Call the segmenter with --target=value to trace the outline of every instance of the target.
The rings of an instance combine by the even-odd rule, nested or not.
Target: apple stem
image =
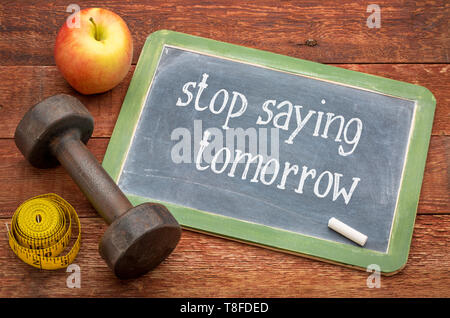
[[[91,18],[90,16],[89,21],[94,25],[94,29],[95,31],[94,36],[97,41],[100,41],[97,30],[97,26],[92,16]]]

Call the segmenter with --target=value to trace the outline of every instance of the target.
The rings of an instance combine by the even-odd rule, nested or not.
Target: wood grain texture
[[[27,109],[44,98],[57,93],[69,93],[79,98],[94,116],[96,122],[94,136],[88,146],[98,160],[102,160],[134,70],[133,66],[126,79],[116,88],[106,93],[92,96],[80,96],[66,83],[54,65],[53,47],[56,34],[68,15],[65,11],[68,1],[53,1],[1,0],[0,5],[0,297],[297,297],[450,297],[450,122],[449,59],[450,40],[449,29],[450,3],[444,0],[404,1],[376,1],[381,8],[381,29],[369,29],[366,25],[368,3],[350,0],[334,1],[280,1],[262,0],[255,2],[231,0],[204,1],[158,0],[125,1],[114,0],[77,2],[83,8],[99,6],[113,10],[125,19],[134,37],[134,63],[136,63],[145,39],[151,33],[160,29],[168,29],[337,66],[425,86],[436,96],[437,104],[431,140],[408,263],[403,271],[391,277],[382,277],[380,289],[370,289],[366,287],[367,273],[184,230],[181,241],[174,253],[155,270],[139,279],[124,281],[117,280],[97,253],[98,243],[107,226],[62,168],[43,170],[34,169],[25,161],[12,140],[15,128]],[[81,266],[81,289],[66,288],[67,273],[63,270],[40,271],[20,261],[8,247],[5,226],[20,203],[36,194],[55,192],[70,202],[81,216],[82,228],[82,246],[75,263]],[[318,42],[313,48],[303,44],[309,38]]]
[[[110,137],[115,125],[121,106],[134,71],[133,66],[124,81],[115,88],[103,94],[89,96],[81,95],[71,88],[54,66],[0,66],[0,118],[8,118],[8,120],[0,120],[0,138],[13,138],[15,129],[17,125],[27,110],[33,105],[45,98],[58,93],[65,93],[73,95],[80,99],[93,115],[95,120],[94,137]],[[427,87],[434,95],[437,101],[436,109],[432,133],[436,135],[450,135],[450,91],[447,86],[450,81],[450,69],[449,65],[433,64],[362,64],[358,65],[346,64],[336,66],[407,82]]]
[[[12,139],[0,139],[0,169],[1,173],[0,186],[0,218],[9,218],[20,203],[31,197],[44,193],[55,192],[72,204],[81,217],[93,217],[97,214],[62,167],[50,169],[37,169],[28,164],[16,147]],[[450,153],[450,136],[432,136],[427,160],[418,209],[418,214],[448,214],[450,210],[450,200],[448,194],[450,190],[450,185],[448,171],[450,171],[449,163]],[[103,158],[109,139],[105,138],[97,138],[89,140],[88,147],[100,162]]]
[[[103,6],[117,13],[127,22],[135,42],[134,62],[136,62],[146,37],[151,33],[160,29],[168,29],[306,59],[327,63],[448,63],[450,42],[448,17],[450,9],[449,1],[398,1],[380,0],[375,3],[381,7],[381,28],[367,28],[366,21],[370,14],[367,10],[368,2],[345,0],[337,2],[332,0],[318,1],[278,1],[264,0],[256,2],[244,2],[236,0],[200,1],[158,0],[132,1],[106,0],[101,2],[95,1],[84,1],[79,3],[82,8]],[[4,1],[0,2],[0,65],[54,65],[53,52],[54,40],[60,27],[69,15],[65,10],[70,2],[61,0],[55,1]],[[317,40],[317,46],[310,47],[303,44],[308,39]]]
[[[65,270],[49,271],[38,270],[20,261],[10,249],[7,242],[5,220],[0,221],[0,297],[199,297],[450,297],[450,291],[450,216],[422,215],[417,218],[414,231],[409,259],[405,268],[395,276],[381,278],[381,287],[369,289],[366,284],[369,273],[337,266],[301,257],[286,254],[223,239],[184,230],[179,244],[173,253],[155,270],[138,279],[126,281],[121,281],[114,277],[97,252],[98,242],[106,227],[105,223],[99,218],[82,218],[82,243],[80,252],[74,262],[81,267],[81,289],[70,289],[66,287],[66,280],[69,275]]]

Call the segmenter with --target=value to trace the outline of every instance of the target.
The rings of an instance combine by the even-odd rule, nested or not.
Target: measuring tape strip
[[[37,268],[51,270],[64,268],[73,262],[80,248],[81,234],[81,227],[79,219],[73,207],[66,201],[57,195],[51,193],[37,196],[27,200],[19,206],[12,217],[11,228],[8,232],[9,238],[9,245],[17,256],[26,263]],[[78,236],[73,246],[67,254],[59,256],[70,243],[72,235],[72,219],[78,227]]]

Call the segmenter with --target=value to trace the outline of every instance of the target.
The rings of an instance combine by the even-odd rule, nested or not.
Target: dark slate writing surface
[[[365,248],[383,252],[387,251],[414,110],[414,102],[360,89],[278,71],[166,46],[163,51],[118,183],[124,192],[281,229],[328,240],[350,244],[355,244],[327,227],[328,220],[333,216],[368,236]],[[188,106],[177,106],[177,100],[186,101],[188,96],[181,90],[186,82],[201,83],[203,74],[208,74],[207,85],[199,100],[199,105],[207,107],[216,92],[222,89],[229,91],[229,105],[233,91],[244,94],[248,102],[247,109],[241,116],[229,119],[228,128],[254,129],[260,135],[264,127],[268,136],[269,149],[278,140],[278,159],[280,167],[277,179],[270,185],[250,181],[256,170],[256,164],[250,165],[246,180],[241,178],[246,163],[238,164],[234,177],[228,176],[229,168],[222,173],[215,173],[210,169],[198,171],[195,162],[200,140],[205,130],[226,135],[223,125],[227,117],[228,107],[221,114],[214,114],[208,109],[199,112],[193,108],[198,87],[190,89],[194,97]],[[292,112],[287,130],[278,129],[278,139],[270,138],[274,122],[263,125],[256,124],[258,117],[267,118],[262,106],[266,100],[276,100],[277,104],[286,100],[301,106],[301,119],[305,119],[310,109],[316,112],[295,137],[291,145],[285,142],[297,127],[296,112]],[[341,142],[334,141],[340,125],[330,124],[328,138],[321,137],[327,113],[344,116],[346,124],[351,118],[359,118],[362,124],[361,136],[353,152],[346,156],[338,155],[340,144],[347,153],[353,147],[341,137]],[[333,183],[327,197],[318,197],[314,191],[315,182],[323,171],[342,174],[339,185],[349,191],[354,178],[360,179],[347,205],[342,196],[333,201]],[[191,136],[191,162],[174,163],[173,150],[182,138],[173,131],[188,131]],[[315,179],[307,178],[301,194],[294,191],[298,186],[303,166],[317,171]],[[298,175],[291,174],[286,178],[285,189],[278,188],[286,161],[299,167]],[[313,136],[318,112],[323,112],[319,136]],[[318,193],[326,193],[328,176],[324,177],[318,188]],[[348,140],[356,133],[356,125],[348,125]],[[274,115],[288,108],[271,106]],[[218,108],[222,103],[223,96],[216,100]],[[272,175],[266,174],[266,181]],[[249,151],[247,146],[241,151]]]

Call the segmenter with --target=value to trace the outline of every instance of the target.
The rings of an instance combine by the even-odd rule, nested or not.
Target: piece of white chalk
[[[344,223],[333,217],[331,218],[330,218],[328,223],[328,227],[339,233],[349,239],[362,246],[364,246],[368,238],[367,236],[349,226]]]

